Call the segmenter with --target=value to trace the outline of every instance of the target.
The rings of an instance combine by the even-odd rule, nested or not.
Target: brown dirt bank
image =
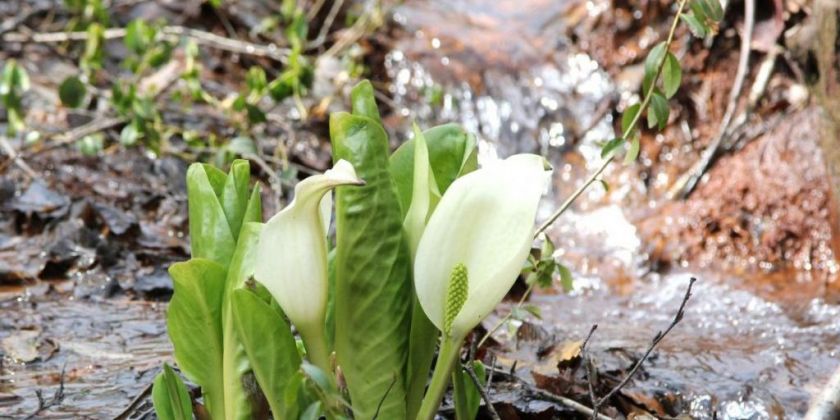
[[[787,116],[776,126],[736,153],[720,158],[694,193],[686,201],[665,203],[653,214],[638,221],[639,232],[654,261],[669,264],[710,266],[714,264],[738,271],[775,271],[792,268],[811,273],[817,279],[830,280],[838,270],[831,247],[831,230],[829,222],[829,183],[819,143],[819,108],[809,107]]]

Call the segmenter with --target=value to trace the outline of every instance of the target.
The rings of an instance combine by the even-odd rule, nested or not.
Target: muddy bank
[[[768,132],[751,141],[742,151],[720,158],[694,193],[685,201],[664,203],[652,216],[638,219],[639,232],[653,260],[679,266],[720,267],[733,270],[774,272],[791,268],[814,274],[814,280],[831,281],[838,268],[831,247],[832,234],[829,221],[830,207],[828,178],[819,143],[819,109],[814,106],[789,114]]]

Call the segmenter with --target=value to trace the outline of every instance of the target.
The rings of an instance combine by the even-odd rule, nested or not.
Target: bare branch
[[[634,365],[618,385],[612,388],[606,395],[599,399],[593,405],[593,412],[590,418],[595,419],[600,408],[628,383],[638,371],[643,363],[645,362],[656,347],[684,317],[684,310],[687,303],[691,296],[692,288],[697,279],[692,277],[678,310],[669,326],[663,331],[657,332],[650,345],[642,356]],[[594,391],[591,390],[592,394],[594,399]],[[590,381],[590,388],[592,386]]]
[[[492,402],[487,393],[486,388],[482,385],[473,368],[472,369],[471,361],[463,365],[463,369],[466,371],[469,376],[483,399],[492,419],[495,420],[501,420],[501,419]]]

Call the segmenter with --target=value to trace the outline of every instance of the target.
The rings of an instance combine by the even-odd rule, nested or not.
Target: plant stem
[[[429,387],[423,400],[418,414],[416,420],[433,420],[441,403],[444,394],[448,386],[452,371],[458,361],[460,354],[460,349],[465,337],[455,337],[449,336],[443,338],[436,364]]]
[[[305,347],[307,352],[307,357],[312,364],[324,371],[324,373],[332,377],[331,372],[332,372],[327,343],[325,333],[322,327],[319,327],[325,323],[321,321],[320,325],[317,322],[315,326],[307,327],[298,326],[298,328]]]
[[[604,160],[596,171],[588,177],[586,181],[569,196],[561,205],[535,232],[535,238],[544,231],[560,217],[571,205],[591,184],[595,182],[614,158],[614,153]],[[632,121],[621,135],[625,139],[632,134],[650,102],[656,87],[657,82],[663,70],[668,54],[663,54],[662,58],[659,63],[654,78],[647,91],[639,109]],[[666,52],[670,49],[679,20],[687,0],[680,0],[677,12],[672,23],[668,36],[665,42],[665,48]]]

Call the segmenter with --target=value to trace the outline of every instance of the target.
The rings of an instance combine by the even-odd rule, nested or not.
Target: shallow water
[[[635,228],[624,212],[651,211],[637,179],[628,171],[610,169],[607,178],[615,185],[608,196],[597,183],[548,232],[558,245],[557,257],[575,271],[575,291],[568,295],[552,292],[538,294],[532,301],[541,308],[543,319],[538,324],[561,340],[582,340],[592,324],[600,325],[592,344],[596,358],[628,368],[631,361],[614,356],[621,351],[640,356],[657,332],[667,327],[678,307],[691,276],[699,278],[684,319],[665,340],[630,388],[668,402],[666,409],[672,415],[683,413],[698,418],[746,419],[795,418],[804,414],[809,401],[838,365],[840,342],[840,306],[824,301],[824,285],[805,272],[784,272],[771,275],[733,275],[706,267],[695,273],[690,265],[664,274],[652,273]],[[555,192],[545,200],[539,217],[544,218],[599,163],[597,140],[612,138],[612,118],[598,114],[599,106],[613,94],[625,100],[633,95],[572,42],[564,29],[569,19],[579,19],[580,10],[591,16],[605,11],[608,3],[596,0],[585,2],[458,0],[449,2],[421,1],[395,7],[394,19],[404,30],[385,60],[399,117],[390,122],[397,132],[406,133],[405,121],[415,117],[426,125],[455,120],[479,135],[480,159],[494,159],[518,152],[541,153],[550,159],[555,168]],[[541,362],[525,355],[518,366],[527,376],[527,367]],[[505,342],[504,328],[497,335]]]

